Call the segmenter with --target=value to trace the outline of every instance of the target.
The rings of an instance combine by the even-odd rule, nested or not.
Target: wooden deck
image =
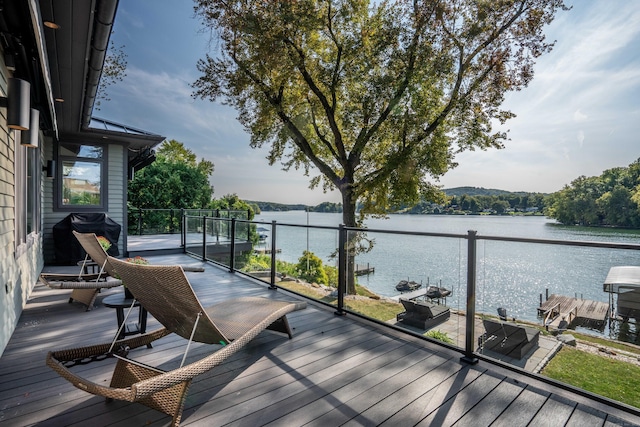
[[[485,362],[470,366],[460,361],[460,354],[396,331],[349,316],[338,317],[329,309],[311,304],[308,308],[288,316],[295,335],[292,340],[270,332],[264,332],[220,366],[195,379],[189,391],[182,422],[182,426],[302,426],[374,425],[403,426],[518,426],[579,425],[589,426],[640,425],[637,413],[621,410]],[[167,426],[169,417],[138,404],[106,401],[77,389],[54,373],[44,362],[47,351],[110,341],[116,328],[115,311],[100,305],[89,313],[80,305],[67,303],[68,291],[55,291],[39,285],[28,302],[9,345],[0,359],[0,423],[4,426]],[[187,273],[204,305],[235,296],[260,295],[278,298],[294,298],[282,291],[271,291],[256,282],[208,265],[204,273]],[[170,369],[179,362],[185,341],[167,337],[150,349],[136,349],[131,355],[142,361]],[[83,366],[83,375],[109,383],[109,363],[97,362]],[[182,256],[151,258],[153,264],[168,263],[197,264],[196,260]],[[208,346],[200,345],[191,350],[191,358],[200,357],[208,351]],[[98,297],[98,305],[104,296],[123,291],[115,287]],[[159,325],[150,317],[148,331]]]

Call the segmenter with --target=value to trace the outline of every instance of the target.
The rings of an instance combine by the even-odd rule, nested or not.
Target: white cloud
[[[574,121],[579,122],[583,122],[587,120],[588,118],[589,117],[585,114],[583,114],[579,109],[575,111],[573,117]]]

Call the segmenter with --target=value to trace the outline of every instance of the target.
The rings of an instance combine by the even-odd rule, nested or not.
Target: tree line
[[[480,195],[464,194],[457,196],[449,196],[444,203],[437,203],[424,200],[413,206],[400,209],[397,213],[418,214],[495,214],[499,215],[517,213],[540,214],[544,211],[546,204],[546,195],[542,193],[514,193],[504,192],[503,194],[495,195]]]
[[[252,201],[247,201],[248,204],[257,207],[257,213],[264,211],[305,211],[312,212],[335,213],[342,213],[342,205],[339,203],[327,202],[323,202],[317,205],[313,206],[302,204],[283,204],[274,202]]]
[[[640,158],[626,167],[618,167],[606,170],[599,176],[588,177],[580,176],[567,185],[561,190],[549,196],[545,213],[549,216],[566,225],[626,227],[633,228],[640,228]]]

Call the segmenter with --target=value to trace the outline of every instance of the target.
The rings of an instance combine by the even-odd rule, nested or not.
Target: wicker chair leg
[[[292,332],[287,319],[285,315],[274,322],[266,328],[266,329],[287,334],[290,340],[293,337]]]
[[[73,289],[70,299],[70,301],[76,301],[81,303],[87,306],[87,311],[89,311],[93,308],[96,297],[97,297],[98,289]]]
[[[186,393],[192,380],[186,380],[174,386],[162,389],[138,401],[140,403],[153,409],[157,410],[173,417],[171,426],[178,426],[180,422],[186,398]],[[163,373],[162,371],[136,363],[130,363],[123,359],[119,359],[114,370],[110,386],[116,388],[126,388],[137,382],[157,376]]]

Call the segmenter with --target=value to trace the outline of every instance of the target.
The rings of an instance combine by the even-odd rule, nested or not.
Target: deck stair
[[[544,324],[549,330],[555,330],[562,329],[560,323],[563,319],[567,322],[569,327],[584,326],[599,329],[605,325],[609,312],[611,306],[607,303],[584,299],[553,294],[537,308],[539,316],[543,318]]]

